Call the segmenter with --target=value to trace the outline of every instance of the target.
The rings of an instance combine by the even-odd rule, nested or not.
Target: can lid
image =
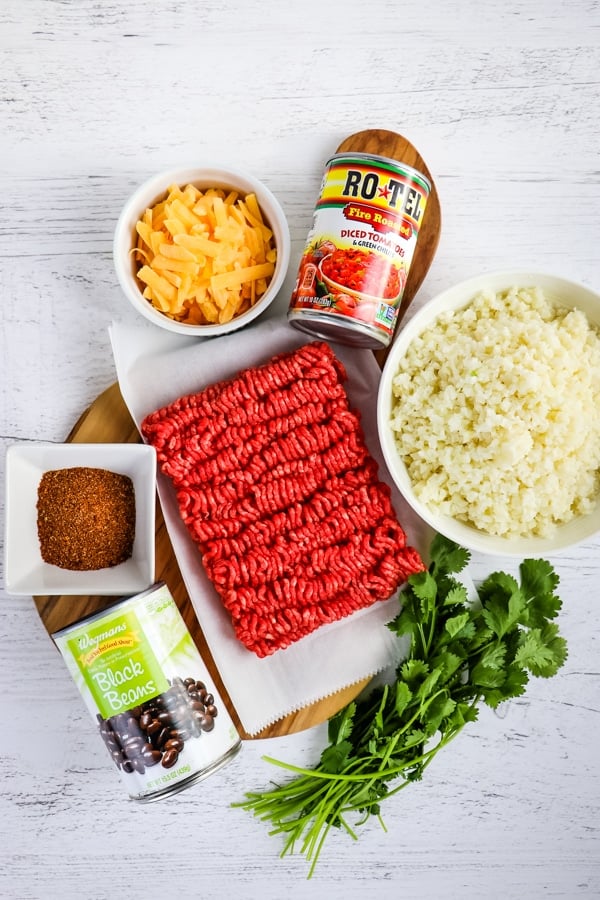
[[[57,631],[51,634],[52,639],[59,638],[82,625],[95,621],[110,613],[118,607],[139,599],[165,586],[165,582],[159,581],[143,591],[137,594],[109,601],[102,609],[96,611],[83,616]]]

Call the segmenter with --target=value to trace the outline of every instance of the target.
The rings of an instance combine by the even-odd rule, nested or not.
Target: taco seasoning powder
[[[333,156],[327,163],[306,246],[301,259],[297,279],[288,311],[288,320],[295,328],[320,337],[359,347],[378,349],[388,346],[392,339],[405,286],[431,188],[429,181],[422,173],[398,161],[362,153],[344,153]]]
[[[120,601],[106,609],[63,629],[52,636],[95,722],[100,735],[131,799],[144,802],[153,801],[177,792],[216,771],[237,753],[241,745],[240,738],[224,704],[209,676],[207,669],[167,586],[159,583],[142,593]]]
[[[72,571],[88,571],[117,566],[132,556],[136,521],[135,494],[132,480],[127,476],[104,469],[88,467],[72,467],[48,471],[43,474],[38,486],[37,501],[37,527],[41,554],[44,562]]]

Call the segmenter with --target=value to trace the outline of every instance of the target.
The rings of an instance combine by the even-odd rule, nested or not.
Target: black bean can
[[[204,778],[221,767],[240,750],[241,740],[226,707],[209,677],[207,668],[167,586],[161,582],[140,594],[123,600],[54,634],[53,638],[90,712],[96,721],[99,732],[131,799],[148,802],[174,793]]]

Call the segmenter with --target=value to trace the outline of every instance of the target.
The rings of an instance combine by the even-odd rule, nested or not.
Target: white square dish
[[[153,583],[155,574],[155,544],[156,456],[154,449],[143,444],[27,443],[10,445],[6,457],[6,495],[5,586],[8,593],[22,595],[107,595],[132,594],[145,589]],[[38,488],[44,472],[75,467],[99,468],[127,476],[132,480],[135,497],[135,534],[131,558],[117,565],[96,570],[76,571],[46,563],[42,557],[37,525]]]

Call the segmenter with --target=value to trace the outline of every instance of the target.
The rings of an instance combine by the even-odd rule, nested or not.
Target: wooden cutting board
[[[281,719],[258,734],[250,736],[244,730],[223,684],[187,594],[159,504],[157,500],[156,519],[156,558],[155,579],[167,584],[197,645],[215,683],[229,709],[241,735],[244,739],[274,737],[303,730],[327,720],[355,697],[367,682],[363,681]],[[416,149],[403,137],[392,132],[379,130],[368,130],[353,135],[340,144],[338,151],[365,152],[401,160],[425,174],[432,183],[432,189],[404,293],[400,315],[403,316],[425,277],[437,248],[441,223],[439,199],[429,171]],[[67,442],[92,443],[135,443],[142,440],[123,399],[118,384],[113,384],[102,393],[82,415],[67,438]],[[114,597],[90,596],[37,596],[34,601],[47,631],[51,634],[113,603]],[[378,351],[376,355],[381,365],[385,357],[385,351]]]

